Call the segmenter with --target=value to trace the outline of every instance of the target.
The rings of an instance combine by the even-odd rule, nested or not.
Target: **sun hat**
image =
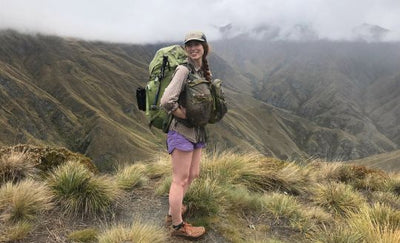
[[[207,42],[206,36],[202,32],[198,31],[191,31],[193,32],[188,32],[185,36],[184,44],[185,42],[185,44],[190,41],[195,40],[203,42]]]

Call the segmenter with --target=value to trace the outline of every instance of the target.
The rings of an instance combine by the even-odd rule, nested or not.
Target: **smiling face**
[[[204,54],[204,48],[200,41],[192,40],[194,41],[190,41],[185,44],[185,49],[187,53],[189,58],[196,62],[201,62],[202,57]]]

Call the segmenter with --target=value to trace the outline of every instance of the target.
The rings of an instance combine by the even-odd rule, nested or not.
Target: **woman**
[[[201,32],[189,32],[185,37],[185,49],[188,56],[187,63],[177,67],[172,80],[165,90],[161,100],[161,105],[168,113],[172,113],[174,118],[171,123],[167,137],[167,146],[172,158],[172,181],[169,193],[169,213],[167,217],[167,221],[171,220],[173,229],[172,236],[180,236],[188,238],[198,238],[205,234],[205,227],[195,227],[183,221],[182,216],[186,210],[186,206],[182,205],[184,196],[193,180],[199,176],[200,168],[200,161],[202,150],[205,147],[206,137],[204,126],[201,127],[191,126],[187,123],[186,110],[180,97],[184,89],[190,73],[194,74],[211,82],[211,74],[206,57],[209,51],[209,47],[205,35]]]

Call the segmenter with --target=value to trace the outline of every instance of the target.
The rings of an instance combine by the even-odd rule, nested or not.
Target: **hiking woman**
[[[173,230],[171,234],[174,236],[180,236],[188,238],[198,238],[205,234],[205,228],[193,226],[183,221],[183,215],[186,211],[186,207],[183,203],[183,199],[189,187],[195,178],[199,177],[200,167],[200,162],[202,150],[205,146],[206,139],[206,135],[204,126],[191,126],[186,113],[185,105],[182,98],[182,94],[185,90],[185,86],[188,81],[189,74],[194,74],[206,80],[211,81],[211,74],[208,63],[206,58],[209,51],[209,48],[206,37],[202,32],[190,32],[185,35],[184,46],[188,56],[186,64],[180,65],[176,68],[173,78],[165,90],[161,100],[161,105],[168,113],[173,115],[173,119],[170,125],[167,137],[167,147],[172,159],[172,181],[169,193],[169,212],[166,220],[172,223]]]

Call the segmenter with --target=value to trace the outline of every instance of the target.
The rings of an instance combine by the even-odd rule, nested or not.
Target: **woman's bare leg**
[[[200,163],[202,151],[202,148],[198,148],[193,150],[192,158],[190,168],[188,182],[185,186],[184,189],[184,197],[186,193],[193,180],[199,177],[200,169]]]
[[[171,185],[169,193],[169,202],[170,212],[169,212],[172,217],[172,221],[173,225],[177,225],[183,222],[181,212],[182,203],[184,195],[185,188],[189,181],[190,170],[192,161],[193,153],[192,151],[188,152],[181,151],[176,148],[172,153],[172,168],[173,172]]]

